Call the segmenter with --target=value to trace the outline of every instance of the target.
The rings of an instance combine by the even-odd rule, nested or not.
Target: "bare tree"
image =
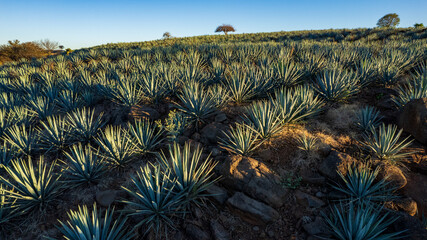
[[[214,31],[217,32],[224,32],[224,33],[226,36],[228,32],[235,32],[235,31],[234,27],[228,24],[223,24],[223,25],[216,27],[218,28]]]
[[[170,32],[165,32],[164,34],[163,32],[163,37],[164,39],[168,39],[172,37],[172,36]]]
[[[59,47],[59,43],[54,41],[52,41],[48,39],[43,39],[45,40],[40,40],[39,43],[41,47],[50,52],[58,48]]]

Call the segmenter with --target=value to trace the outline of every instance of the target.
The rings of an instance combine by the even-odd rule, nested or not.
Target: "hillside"
[[[0,239],[92,239],[96,232],[115,235],[114,239],[195,239],[199,240],[226,239],[262,240],[267,239],[349,239],[356,234],[360,239],[395,238],[425,240],[427,235],[427,137],[427,29],[371,29],[333,30],[204,36],[133,43],[108,44],[40,59],[23,59],[0,66]]]
[[[352,42],[356,41],[369,42],[388,40],[410,41],[416,39],[427,39],[427,28],[404,28],[386,29],[376,28],[372,29],[362,28],[358,29],[340,29],[318,30],[292,31],[287,31],[264,33],[250,33],[223,35],[208,35],[191,37],[175,38],[161,40],[157,40],[141,42],[119,43],[113,43],[105,44],[93,47],[93,49],[104,48],[142,48],[166,46],[170,46],[175,44],[182,45],[213,44],[224,43],[235,43],[246,42],[250,43],[271,42],[299,41],[310,40],[317,41],[340,42]]]

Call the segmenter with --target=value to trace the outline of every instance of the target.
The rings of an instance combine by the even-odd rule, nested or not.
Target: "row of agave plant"
[[[99,182],[108,171],[124,168],[140,156],[156,151],[168,135],[171,143],[168,154],[158,154],[158,161],[141,168],[132,179],[133,187],[124,188],[133,198],[124,202],[131,209],[125,214],[140,217],[141,221],[136,227],[144,226],[147,230],[161,236],[167,226],[173,227],[175,217],[183,216],[191,205],[198,204],[206,197],[205,191],[215,180],[212,172],[215,162],[202,157],[202,148],[191,149],[187,143],[182,149],[174,142],[185,127],[191,125],[199,128],[219,109],[227,104],[247,104],[242,120],[225,133],[219,144],[232,154],[249,155],[264,142],[277,135],[284,126],[304,121],[319,114],[327,103],[347,100],[364,88],[373,84],[394,86],[403,74],[412,73],[411,81],[398,86],[394,100],[397,107],[402,107],[413,98],[427,97],[426,67],[421,64],[425,57],[424,49],[416,44],[390,44],[383,49],[376,45],[371,46],[316,44],[299,43],[284,47],[276,44],[243,44],[235,46],[201,46],[195,49],[166,48],[162,49],[118,51],[113,50],[81,51],[71,55],[32,61],[22,61],[0,67],[0,132],[3,145],[0,152],[2,164],[0,218],[1,227],[22,215],[42,212],[52,205],[64,189]],[[84,205],[76,211],[69,211],[69,221],[60,223],[59,229],[67,239],[91,239],[95,233],[98,239],[131,239],[134,233],[126,229],[126,216],[113,219],[114,210],[107,210],[103,215],[95,205],[91,211]],[[373,157],[396,165],[408,154],[401,150],[410,144],[409,140],[399,141],[401,133],[395,126],[382,126],[379,112],[370,106],[358,113],[358,125],[363,133],[363,144]],[[177,110],[162,125],[145,120],[115,126],[108,124],[103,114],[96,114],[94,107],[99,101],[108,100],[128,111],[137,104],[167,102],[172,100]],[[364,220],[368,215],[372,221],[384,222],[376,226],[378,234],[391,223],[380,217],[379,210],[366,201],[356,207],[345,205],[334,209],[335,217],[348,218],[340,226],[345,229],[345,224]],[[357,178],[368,177],[374,181],[378,175],[367,168],[356,169],[345,177],[351,177],[346,186],[356,188]],[[381,185],[369,184],[357,188],[376,195],[385,183]],[[48,163],[45,158],[51,155],[64,160]],[[337,227],[340,223],[331,220],[329,225]],[[342,186],[344,192],[353,191]],[[378,189],[368,190],[373,186]]]

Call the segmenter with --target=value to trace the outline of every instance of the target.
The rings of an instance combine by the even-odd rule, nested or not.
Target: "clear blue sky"
[[[38,40],[47,38],[56,41],[65,46],[73,49],[92,46],[107,43],[141,41],[159,39],[164,32],[168,31],[174,36],[179,37],[212,34],[217,26],[224,23],[231,24],[235,27],[238,33],[245,33],[300,30],[342,28],[375,27],[377,20],[387,13],[397,13],[401,19],[400,27],[408,27],[417,22],[427,24],[427,0],[284,0],[252,0],[168,1],[120,0],[116,1],[106,0],[8,0],[0,0],[0,44],[5,44],[7,40],[18,39],[22,42]]]

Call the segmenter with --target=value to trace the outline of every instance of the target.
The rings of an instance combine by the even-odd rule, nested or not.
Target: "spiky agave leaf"
[[[71,90],[63,90],[65,91],[61,91],[58,98],[57,99],[58,106],[63,110],[61,111],[67,112],[72,111],[82,106],[82,102],[77,92],[75,92]]]
[[[106,173],[106,169],[104,164],[101,158],[94,152],[90,146],[83,146],[80,142],[78,145],[74,145],[70,148],[70,152],[65,152],[65,156],[67,159],[66,165],[64,167],[64,171],[66,178],[65,182],[78,186],[82,184],[90,184],[97,183],[102,177]]]
[[[183,194],[176,194],[175,188],[177,180],[171,176],[171,170],[162,171],[160,166],[154,166],[146,165],[145,168],[141,167],[136,176],[131,177],[133,187],[129,188],[121,187],[126,191],[134,198],[123,202],[130,206],[130,211],[129,216],[141,216],[142,220],[135,227],[146,225],[147,231],[154,231],[158,237],[164,232],[166,232],[167,227],[174,227],[173,217],[178,216],[180,213],[184,196]]]
[[[359,128],[361,131],[365,132],[369,131],[372,127],[375,128],[380,124],[383,117],[381,116],[379,111],[374,107],[370,106],[366,106],[358,111],[356,115],[356,124]]]
[[[197,128],[199,123],[204,121],[213,114],[216,110],[216,104],[213,98],[208,94],[207,94],[202,85],[197,82],[192,82],[187,84],[186,84],[182,90],[182,93],[177,96],[181,100],[181,104],[177,105],[178,109],[185,113],[185,114],[189,116],[190,120],[195,122]]]
[[[39,137],[36,132],[38,131],[32,127],[27,127],[27,126],[23,124],[24,125],[15,125],[9,128],[5,134],[4,138],[6,142],[7,142],[17,149],[19,151],[16,153],[29,156],[33,153],[36,148],[37,150],[37,144]]]
[[[126,133],[121,126],[107,126],[105,130],[101,133],[99,137],[95,139],[98,144],[100,148],[100,156],[104,157],[109,163],[115,167],[123,167],[134,159],[135,148],[130,141]]]
[[[158,72],[153,69],[151,69],[144,74],[143,73],[140,83],[145,96],[151,101],[155,103],[157,103],[165,98],[169,92],[168,86],[166,81],[162,78],[160,76]]]
[[[179,194],[183,194],[185,198],[185,202],[189,204],[197,203],[206,196],[206,190],[217,180],[213,178],[213,170],[217,163],[215,163],[208,157],[205,159],[202,158],[203,149],[198,146],[192,149],[189,143],[187,141],[182,149],[176,142],[173,146],[169,145],[169,158],[163,152],[159,154],[159,158],[163,171],[167,171],[170,169],[172,177],[176,179],[176,189]]]
[[[388,218],[388,212],[383,215],[381,213],[382,208],[371,205],[358,204],[354,205],[351,201],[348,205],[341,203],[332,207],[330,215],[326,217],[326,222],[332,235],[337,239],[344,240],[352,239],[353,240],[390,240],[403,238],[406,237],[402,235],[405,231],[386,233],[385,232],[390,225],[398,219],[396,218]]]
[[[302,150],[307,152],[311,152],[317,149],[318,145],[317,146],[318,141],[317,137],[309,135],[308,133],[304,133],[300,135],[296,138],[296,139],[298,146],[298,148]]]
[[[392,98],[397,107],[401,108],[405,105],[410,101],[415,99],[426,98],[427,96],[427,71],[425,72],[406,84],[397,88],[397,95]]]
[[[3,184],[0,184],[0,228],[1,232],[6,231],[5,227],[7,227],[9,223],[10,224],[12,219],[20,215],[20,211],[17,211],[16,199],[12,198],[10,194],[9,195],[7,191]],[[3,236],[2,235],[0,232],[0,236]]]
[[[260,101],[253,104],[247,108],[247,112],[244,116],[244,120],[247,125],[253,128],[253,129],[258,135],[261,140],[267,140],[279,133],[282,128],[281,122],[278,116],[278,109],[274,105],[269,102],[265,101]]]
[[[47,97],[40,96],[38,97],[30,97],[28,101],[28,106],[35,112],[37,116],[40,120],[44,120],[49,116],[51,116],[54,112],[56,108],[55,103]]]
[[[287,59],[281,58],[283,59],[278,60],[278,62],[273,65],[277,84],[281,86],[289,87],[297,85],[300,81],[304,74],[304,72],[299,69],[297,65]]]
[[[364,136],[365,140],[364,144],[365,148],[371,152],[378,159],[387,161],[393,164],[400,164],[403,160],[415,152],[402,152],[405,148],[409,146],[413,141],[413,140],[408,141],[410,137],[408,137],[401,141],[399,139],[402,133],[402,129],[397,132],[397,126],[390,124],[386,126],[384,123],[377,128],[371,127],[370,134],[365,134]]]
[[[354,73],[349,73],[344,71],[338,70],[331,71],[325,71],[321,74],[317,76],[315,83],[315,89],[319,94],[321,96],[325,99],[329,101],[342,101],[348,99],[359,91],[359,81]]]
[[[56,152],[61,152],[64,148],[69,142],[69,126],[62,116],[49,116],[46,121],[41,122],[42,127],[39,131],[39,135],[41,136],[41,140],[40,147],[47,152],[51,151]]]
[[[235,69],[231,71],[229,76],[223,84],[230,94],[231,100],[236,103],[240,104],[244,102],[248,101],[256,95],[255,90],[254,92],[253,84],[247,74],[245,70],[241,69]]]
[[[81,108],[83,109],[78,109],[73,112],[67,114],[69,123],[71,127],[74,131],[72,134],[80,141],[89,142],[93,137],[97,135],[99,129],[105,125],[104,121],[102,119],[104,113],[100,113],[95,119],[95,110],[88,108]]]
[[[249,156],[259,145],[257,142],[257,138],[258,134],[250,127],[245,124],[236,124],[236,126],[230,128],[228,132],[224,132],[224,137],[219,139],[219,145],[224,149],[234,154],[245,156]]]
[[[16,203],[19,210],[23,212],[44,211],[60,193],[59,179],[62,175],[56,175],[53,171],[55,164],[55,162],[48,167],[42,156],[41,156],[35,167],[30,157],[28,161],[22,160],[16,160],[12,161],[10,166],[6,167],[5,169],[8,174],[8,177],[0,176],[0,180],[9,187],[14,190],[5,190],[11,197],[16,198]]]
[[[125,226],[127,219],[120,216],[117,220],[113,220],[114,209],[107,209],[103,218],[100,212],[102,210],[97,208],[96,204],[94,204],[93,209],[90,213],[86,205],[78,207],[78,211],[70,210],[67,214],[69,219],[65,223],[59,220],[60,225],[59,229],[65,239],[80,240],[87,240],[91,239],[102,240],[128,240],[133,239],[134,235],[131,230],[130,232]]]
[[[7,167],[12,160],[15,159],[16,155],[16,149],[15,149],[12,147],[6,142],[4,142],[2,147],[0,147],[0,168],[3,167]]]
[[[367,164],[352,164],[348,166],[348,172],[344,175],[341,171],[337,171],[341,179],[344,183],[344,185],[333,186],[333,188],[345,194],[350,201],[355,201],[360,203],[369,204],[374,203],[381,204],[394,198],[393,193],[396,189],[395,187],[389,186],[389,183],[386,178],[378,179],[378,175],[380,170],[378,167],[373,170],[371,169],[371,165]]]
[[[129,138],[131,142],[134,146],[136,150],[139,154],[144,154],[152,151],[162,142],[162,138],[163,130],[158,128],[156,124],[153,123],[148,120],[135,120],[134,124],[128,123],[128,132]]]

